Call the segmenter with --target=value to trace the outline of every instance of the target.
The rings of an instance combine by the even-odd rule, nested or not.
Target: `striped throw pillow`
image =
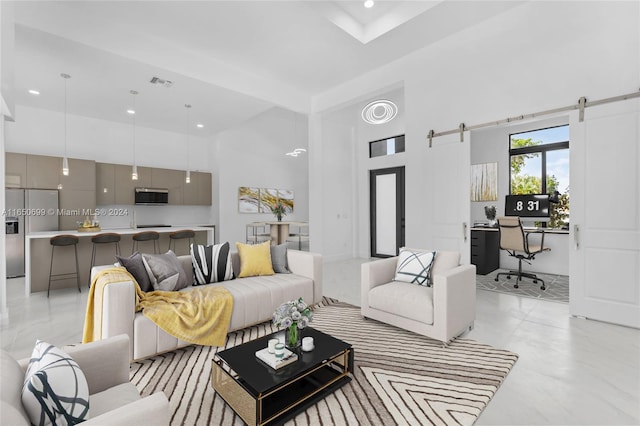
[[[431,286],[431,280],[430,273],[437,251],[421,252],[405,250],[401,249],[399,256],[394,280],[417,284],[429,287]]]
[[[234,279],[234,276],[231,259],[229,242],[221,244],[205,246],[204,245],[192,244],[190,249],[194,274],[194,281],[193,285],[200,285]]]

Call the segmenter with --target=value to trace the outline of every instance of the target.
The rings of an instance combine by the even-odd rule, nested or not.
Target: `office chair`
[[[499,275],[506,275],[509,280],[511,275],[515,275],[517,279],[514,288],[519,288],[519,283],[523,277],[532,279],[534,283],[541,282],[541,291],[546,289],[544,281],[532,273],[522,272],[522,262],[524,261],[531,264],[530,260],[534,260],[535,256],[544,251],[549,251],[550,249],[544,247],[544,232],[542,231],[525,232],[519,217],[514,216],[510,217],[498,217],[500,249],[507,251],[509,255],[518,259],[519,263],[518,270],[504,273],[498,273],[494,281],[499,281]],[[539,245],[529,244],[529,236],[534,233],[541,233],[542,237]]]

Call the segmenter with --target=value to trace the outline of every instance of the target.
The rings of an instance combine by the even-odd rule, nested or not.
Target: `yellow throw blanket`
[[[210,346],[223,346],[230,322],[233,306],[233,298],[230,292],[222,286],[196,288],[190,291],[182,292],[162,291],[142,292],[136,281],[124,267],[113,267],[101,271],[97,274],[92,282],[88,298],[83,335],[83,343],[89,342],[101,339],[102,321],[102,299],[106,285],[118,282],[131,281],[135,284],[136,298],[136,312],[140,311],[168,334],[185,341],[196,344]]]

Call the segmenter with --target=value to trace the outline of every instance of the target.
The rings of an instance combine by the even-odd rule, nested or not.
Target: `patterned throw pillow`
[[[166,254],[142,254],[143,262],[154,290],[172,291],[176,291],[191,285],[188,281],[186,273],[173,251],[169,250]]]
[[[190,252],[191,254],[195,280],[193,285],[199,285],[229,280],[234,279],[234,275],[230,253],[230,247],[228,242],[221,244],[205,246],[203,245],[191,244]]]
[[[436,255],[436,251],[426,252],[420,252],[405,250],[401,249],[399,256],[394,280],[417,284],[429,287],[431,286],[431,281],[430,272]]]
[[[22,403],[32,424],[39,425],[73,425],[81,422],[89,418],[89,392],[86,378],[76,362],[66,353],[60,349],[43,341],[37,341],[28,366],[22,391]]]

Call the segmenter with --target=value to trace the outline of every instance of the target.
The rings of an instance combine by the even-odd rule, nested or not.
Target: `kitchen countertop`
[[[33,232],[26,235],[26,239],[50,238],[59,235],[72,235],[80,237],[94,236],[98,234],[111,232],[123,235],[131,235],[139,232],[154,231],[161,233],[170,233],[178,230],[189,229],[196,231],[213,231],[213,228],[190,225],[176,225],[169,227],[145,228],[120,228],[102,229],[96,232],[80,232],[75,230],[59,231],[51,231]]]

